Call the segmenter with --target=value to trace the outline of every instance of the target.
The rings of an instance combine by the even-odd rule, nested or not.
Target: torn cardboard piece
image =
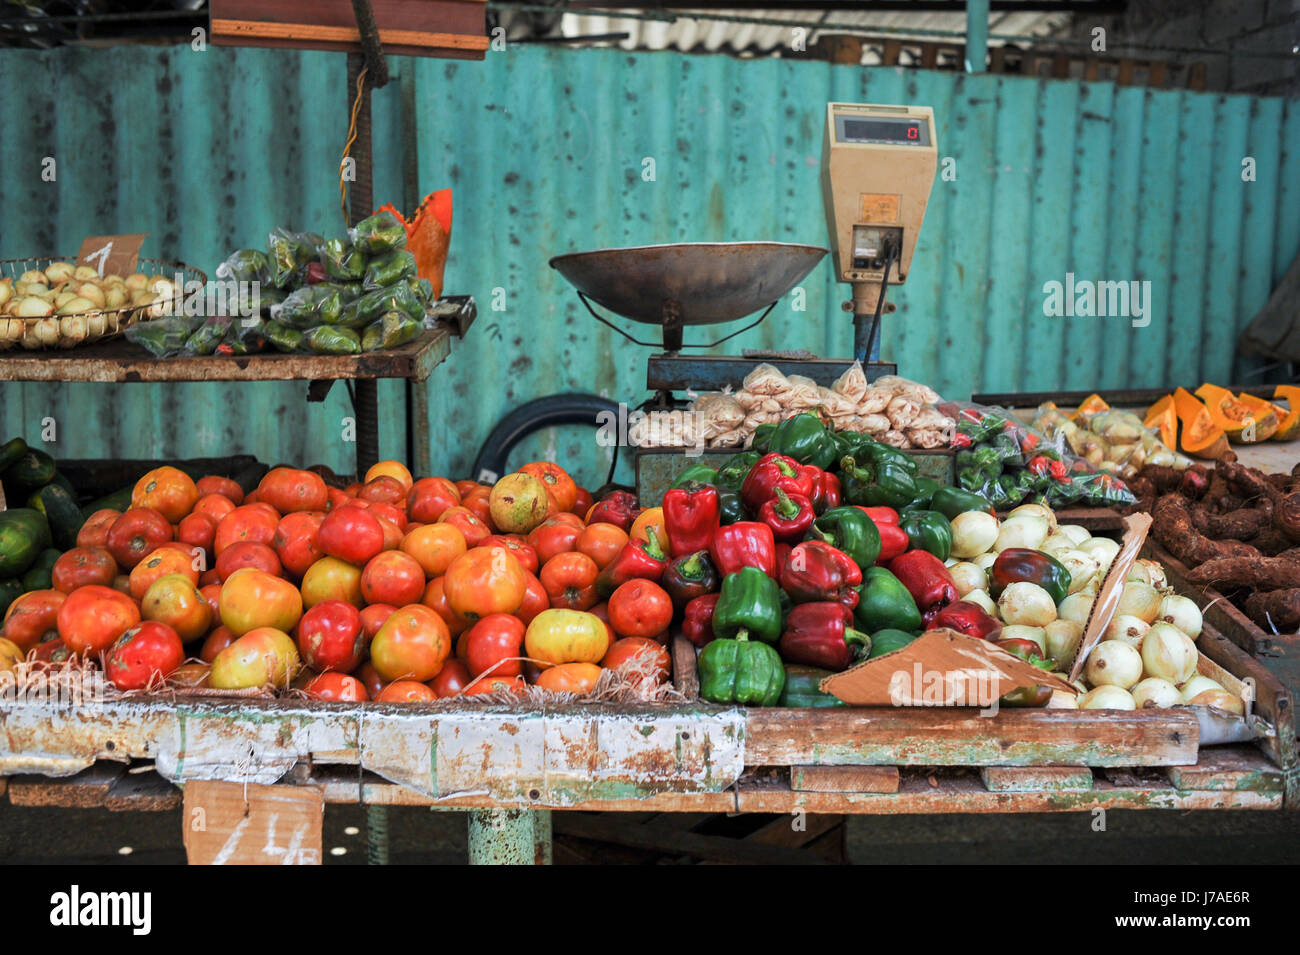
[[[851,705],[868,706],[962,706],[984,708],[992,707],[1000,697],[1020,687],[1043,685],[1075,694],[1077,689],[1059,677],[1032,665],[989,642],[949,629],[927,631],[905,647],[824,679],[819,687]]]
[[[1101,641],[1115,614],[1128,575],[1142,548],[1153,521],[1151,515],[1143,512],[1130,515],[1124,518],[1125,532],[1118,552],[1109,569],[1091,609],[1076,655],[1069,671],[1069,680],[1079,680],[1089,652]]]

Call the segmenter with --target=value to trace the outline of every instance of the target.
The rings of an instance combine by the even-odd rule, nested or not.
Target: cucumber
[[[802,665],[787,665],[785,685],[779,700],[779,705],[789,707],[812,707],[816,708],[845,706],[845,702],[832,695],[821,691],[819,685],[822,679],[832,675],[830,671]]]
[[[869,659],[873,659],[903,648],[916,639],[915,635],[897,629],[882,629],[872,635],[872,643]]]
[[[6,489],[15,495],[32,491],[42,487],[52,480],[56,472],[55,462],[49,455],[38,449],[29,449],[3,472],[2,479]]]
[[[27,452],[28,448],[24,440],[20,437],[16,437],[1,445],[0,446],[0,474],[4,473],[8,468],[14,464]]]
[[[67,477],[60,472],[56,471],[51,483],[60,487],[66,491],[73,501],[77,500],[79,495],[75,487]]]
[[[0,579],[0,618],[4,615],[13,601],[23,594],[25,590],[20,579],[15,578]]]
[[[83,521],[100,509],[111,509],[123,512],[130,508],[134,485],[130,485],[103,497],[84,506],[81,510]]]
[[[52,568],[61,555],[61,551],[55,548],[47,548],[40,553],[36,560],[24,574],[21,579],[24,591],[52,589]]]
[[[0,577],[12,577],[24,573],[36,560],[42,550],[51,546],[52,542],[49,526],[43,514],[33,509],[17,508],[0,512]]]
[[[44,514],[50,527],[54,545],[62,549],[70,549],[76,546],[76,537],[84,521],[73,497],[57,483],[50,483],[34,493],[28,500],[28,505]]]

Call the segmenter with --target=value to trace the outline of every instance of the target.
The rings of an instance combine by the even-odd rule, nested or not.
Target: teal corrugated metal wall
[[[376,196],[414,203],[402,166],[413,149],[420,192],[450,184],[456,206],[447,288],[477,296],[480,321],[430,382],[432,463],[440,471],[463,473],[494,423],[518,402],[559,391],[591,391],[635,403],[644,398],[644,350],[593,322],[547,260],[560,252],[604,246],[685,240],[774,239],[825,244],[819,184],[821,126],[826,101],[916,102],[935,108],[941,157],[951,157],[952,179],[938,179],[907,287],[890,293],[900,310],[885,322],[883,356],[944,392],[1138,387],[1244,379],[1254,367],[1232,358],[1236,333],[1254,315],[1300,248],[1300,104],[1286,101],[1044,80],[719,57],[516,48],[478,63],[400,59],[397,83],[375,95]],[[277,222],[329,230],[339,223],[335,169],[343,138],[344,58],[325,54],[135,49],[0,54],[3,129],[30,128],[30,136],[0,138],[1,255],[76,244],[84,232],[154,230],[150,254],[169,253],[212,269],[230,248],[255,241]],[[43,413],[61,417],[69,455],[199,454],[244,450],[264,458],[346,465],[353,449],[339,440],[339,420],[349,411],[340,389],[323,405],[305,406],[300,385],[18,386],[3,386],[0,431],[33,434]],[[725,348],[804,347],[833,356],[849,352],[852,328],[838,304],[846,295],[824,265],[805,282],[806,312],[779,307],[766,323]],[[1043,282],[1082,279],[1151,281],[1151,323],[1137,329],[1125,318],[1051,318],[1043,315]],[[559,455],[592,484],[604,476],[590,433],[566,429],[539,437],[520,454]],[[401,384],[384,383],[383,454],[405,455]],[[62,157],[57,184],[39,182],[43,155]],[[1254,161],[1255,181],[1241,178],[1247,158]],[[415,105],[402,120],[403,96]]]

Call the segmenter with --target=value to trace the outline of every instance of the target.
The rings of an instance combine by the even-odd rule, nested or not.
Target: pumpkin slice
[[[1300,436],[1300,386],[1288,385],[1277,385],[1274,394],[1274,399],[1285,399],[1288,403],[1290,411],[1284,411],[1279,408],[1279,428],[1273,435],[1272,440],[1279,441],[1288,441]]]
[[[1261,420],[1261,410],[1240,400],[1228,389],[1209,383],[1203,383],[1194,394],[1203,400],[1213,422],[1234,443],[1256,443],[1265,439],[1277,429],[1277,416],[1270,411],[1265,416],[1268,420]]]
[[[1175,410],[1182,429],[1180,443],[1184,452],[1193,456],[1208,459],[1224,459],[1231,453],[1225,432],[1216,425],[1207,407],[1187,390],[1179,386],[1174,393],[1173,398]]]
[[[1171,450],[1177,450],[1177,439],[1178,419],[1174,404],[1174,398],[1172,393],[1160,399],[1149,408],[1144,419],[1144,427],[1157,429],[1162,443]]]
[[[1268,440],[1275,434],[1280,426],[1281,418],[1276,407],[1266,400],[1244,392],[1237,396],[1237,400],[1252,409],[1251,415],[1247,417],[1242,439],[1244,443],[1256,443]],[[1251,424],[1255,425],[1252,432]]]
[[[1110,409],[1108,403],[1097,394],[1095,392],[1083,401],[1070,417],[1077,424],[1082,425],[1095,415]]]

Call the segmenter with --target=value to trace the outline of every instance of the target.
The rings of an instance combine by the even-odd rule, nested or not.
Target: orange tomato
[[[212,613],[207,601],[190,578],[182,574],[169,574],[158,578],[150,585],[141,602],[141,613],[144,620],[155,621],[171,627],[184,642],[195,640],[207,633],[212,621]]]
[[[482,547],[472,549],[454,559],[442,579],[448,603],[457,614],[471,622],[492,613],[514,613],[522,602],[527,585],[526,572],[506,547]]]
[[[664,683],[668,680],[671,670],[671,659],[667,649],[653,639],[642,637],[625,637],[614,642],[601,662],[602,666],[608,669],[617,669],[625,665],[632,665],[638,671],[646,671],[647,675],[642,677],[638,682]]]
[[[575,543],[577,551],[590,557],[602,571],[621,551],[629,541],[629,535],[616,525],[602,522],[586,526]]]
[[[537,680],[537,686],[555,692],[567,692],[585,696],[594,689],[603,671],[601,667],[593,663],[581,662],[573,662],[552,667],[542,671]]]
[[[215,523],[219,523],[221,519],[235,509],[237,505],[229,498],[223,495],[214,493],[204,495],[200,497],[192,510],[192,514],[207,516]]]
[[[341,702],[364,702],[370,699],[364,684],[355,677],[334,671],[330,671],[315,677],[304,687],[304,691],[309,698],[326,701]]]
[[[536,574],[541,567],[535,550],[528,544],[522,535],[512,534],[494,534],[480,542],[480,546],[502,546],[507,548],[527,571]]]
[[[527,464],[520,468],[521,472],[530,474],[538,478],[546,485],[548,492],[555,500],[558,510],[567,512],[572,510],[577,500],[577,485],[563,468],[552,462],[539,461]]]
[[[152,470],[139,479],[132,491],[132,507],[149,507],[158,511],[172,524],[177,523],[193,509],[200,495],[195,482],[181,470],[170,466],[163,466]]]
[[[109,508],[105,508],[96,511],[86,520],[77,534],[76,543],[78,547],[101,547],[106,548],[109,530],[120,516],[122,512]]]
[[[197,586],[199,572],[194,566],[194,558],[183,551],[173,548],[160,548],[153,551],[131,570],[129,577],[130,595],[137,601],[141,600],[152,584],[162,577],[171,574],[178,574],[184,576]]]
[[[116,590],[101,586],[91,585],[80,588],[62,600],[57,612],[58,634],[70,651],[80,654],[97,654],[107,650],[124,631],[140,622],[139,606],[130,597]]]
[[[363,487],[358,495],[359,499],[376,503],[396,504],[400,503],[404,506],[407,498],[408,488],[395,478],[385,475],[369,480]]]
[[[638,578],[626,582],[618,587],[609,598],[609,622],[616,634],[626,637],[653,637],[665,630],[671,622],[673,614],[673,605],[670,597],[664,589],[653,581]]]
[[[628,536],[632,540],[648,540],[649,534],[653,531],[660,547],[666,554],[671,553],[662,506],[645,510],[634,520]]]
[[[24,653],[43,641],[47,634],[55,634],[58,624],[58,614],[68,595],[56,590],[38,590],[25,593],[12,602],[4,617],[4,625],[0,632],[0,636],[11,641]]]
[[[413,487],[413,478],[409,470],[400,462],[393,460],[385,460],[374,465],[366,472],[363,483],[368,484],[377,478],[385,476],[396,480],[402,485],[404,494]]]
[[[470,696],[488,694],[501,690],[516,694],[521,693],[527,686],[522,676],[510,677],[487,676],[474,682],[461,691],[460,696]]]
[[[227,497],[236,506],[242,504],[244,499],[244,493],[240,485],[231,479],[214,475],[201,477],[195,486],[201,496],[216,494]]]
[[[217,583],[203,584],[201,578],[200,583],[199,591],[209,606],[213,620],[219,619],[219,600],[221,588],[221,584]]]
[[[438,522],[451,524],[461,531],[469,547],[476,547],[493,532],[471,509],[458,505],[446,509],[438,519]]]
[[[425,572],[417,560],[401,550],[386,550],[377,555],[366,564],[361,577],[362,596],[366,603],[383,603],[401,606],[417,603],[421,598],[425,589]]]
[[[437,700],[437,693],[429,686],[424,683],[411,680],[397,680],[386,685],[376,698],[376,702],[407,704],[429,702]]]
[[[603,658],[609,647],[604,622],[587,612],[564,609],[547,609],[534,618],[528,626],[525,637],[526,655],[545,664],[560,664],[574,662],[596,663]]]
[[[239,637],[256,629],[269,628],[287,633],[296,625],[303,613],[303,599],[298,589],[290,582],[255,568],[247,567],[238,570],[223,582],[219,603],[220,621]]]
[[[279,520],[278,515],[266,513],[271,509],[254,504],[246,504],[235,508],[218,522],[213,541],[213,552],[218,558],[229,545],[242,541],[247,541],[269,545],[273,542]]]
[[[559,554],[575,550],[583,529],[557,517],[548,518],[528,535],[527,541],[536,553],[540,563],[544,565],[553,557]]]
[[[395,611],[379,630],[370,646],[370,660],[379,676],[388,681],[406,679],[423,682],[433,679],[439,672],[451,649],[450,636],[446,623],[435,611],[421,604],[412,604]]]
[[[466,631],[470,627],[470,622],[464,619],[453,610],[447,600],[444,588],[444,577],[438,577],[428,583],[421,601],[425,605],[437,612],[447,625],[451,636],[458,636]]]
[[[400,544],[400,550],[408,554],[418,562],[427,577],[432,578],[442,575],[453,560],[468,549],[464,536],[454,524],[435,523],[422,526],[407,533]]]
[[[254,567],[276,576],[282,576],[282,566],[275,550],[265,544],[246,541],[241,541],[227,547],[217,559],[215,567],[220,577],[224,580],[243,567]]]
[[[282,515],[300,511],[320,511],[325,509],[330,498],[323,479],[316,472],[284,467],[276,467],[267,472],[256,489],[257,501],[267,503]]]
[[[550,599],[551,606],[579,610],[587,610],[599,601],[595,586],[599,569],[593,558],[578,552],[569,552],[555,555],[542,567],[539,577]]]

